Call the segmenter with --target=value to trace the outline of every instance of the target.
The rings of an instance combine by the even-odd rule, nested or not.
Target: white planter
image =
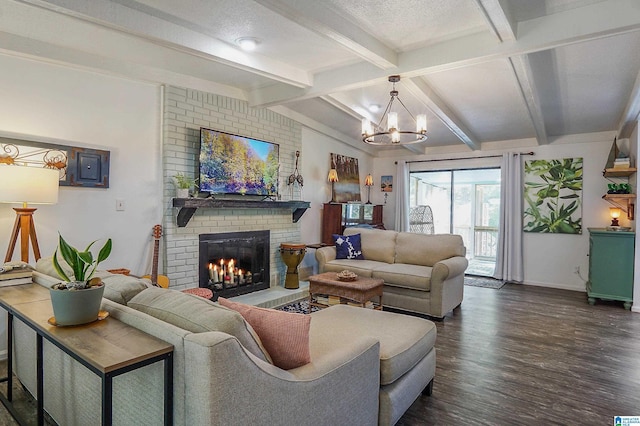
[[[189,189],[185,188],[180,188],[176,189],[176,197],[179,198],[188,198],[189,196]]]

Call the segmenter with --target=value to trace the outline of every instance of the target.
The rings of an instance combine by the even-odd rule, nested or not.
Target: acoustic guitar
[[[162,226],[158,224],[153,227],[154,247],[153,258],[152,271],[151,275],[146,275],[142,277],[150,279],[153,285],[164,288],[169,288],[169,277],[162,275],[158,275],[158,262],[159,242],[162,235]]]

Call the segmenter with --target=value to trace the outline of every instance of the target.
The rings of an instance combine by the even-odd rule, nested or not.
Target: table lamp
[[[16,218],[9,245],[4,262],[10,262],[20,233],[21,261],[29,263],[29,239],[31,242],[36,262],[41,257],[36,234],[33,217],[36,208],[28,207],[28,204],[56,204],[58,199],[59,175],[59,170],[37,167],[10,165],[0,165],[0,203],[23,203],[21,208],[13,208],[16,212]]]
[[[621,209],[617,207],[610,207],[610,215],[612,219],[611,225],[609,225],[613,227],[615,226],[619,226],[619,222],[618,219],[621,215]]]
[[[331,203],[335,203],[335,197],[334,184],[339,181],[337,171],[336,169],[330,169],[328,176],[328,181],[331,182]]]
[[[367,204],[371,204],[370,199],[371,186],[373,186],[373,178],[371,174],[368,174],[365,179],[365,183],[364,183],[367,188],[368,192],[368,197],[366,205]]]

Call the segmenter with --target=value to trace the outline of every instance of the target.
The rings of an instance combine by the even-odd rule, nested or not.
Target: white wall
[[[309,244],[321,242],[322,206],[331,200],[331,187],[327,179],[330,166],[330,154],[334,153],[353,157],[358,159],[362,199],[366,199],[366,192],[364,184],[364,179],[369,172],[373,172],[373,160],[370,155],[349,145],[303,126],[302,131],[302,147],[299,168],[305,183],[302,190],[302,198],[310,203],[310,207],[300,220],[302,243]],[[317,266],[314,250],[308,249],[302,266]],[[374,181],[371,194],[371,203],[378,203],[379,199],[374,197],[374,188],[379,188],[379,179]]]
[[[146,272],[151,241],[151,229],[162,217],[162,191],[160,165],[160,92],[158,86],[9,56],[0,55],[0,91],[2,98],[0,105],[0,134],[3,136],[54,142],[68,145],[105,149],[111,151],[110,184],[109,189],[96,189],[61,187],[58,204],[38,207],[34,217],[40,248],[43,256],[52,254],[56,247],[58,230],[71,244],[83,246],[96,239],[113,238],[113,251],[109,259],[101,265],[105,268],[127,268],[138,274]],[[4,257],[15,218],[14,205],[0,204],[0,249]],[[0,326],[0,350],[5,347],[6,327],[3,322]],[[116,198],[125,200],[125,211],[115,211]],[[14,261],[20,258],[19,248],[14,254]],[[34,261],[32,253],[29,260]]]
[[[582,157],[584,171],[582,216],[583,220],[583,231],[582,235],[524,233],[524,283],[534,285],[582,291],[586,291],[585,285],[588,274],[589,227],[605,227],[610,223],[609,210],[610,204],[600,198],[606,193],[608,181],[601,176],[614,138],[608,135],[590,135],[561,139],[549,145],[539,146],[521,146],[511,149],[520,152],[533,151],[536,155],[524,158],[553,159],[575,157]],[[374,159],[377,180],[380,174],[389,174],[394,176],[394,184],[396,179],[394,162],[398,159],[414,160],[418,158],[405,156],[378,158]],[[488,167],[491,159],[474,159],[451,162],[438,162],[436,168],[446,169],[451,168]],[[390,230],[393,226],[395,198],[396,193],[392,192],[389,196],[385,212],[385,224]],[[482,152],[432,156],[430,158],[446,158],[494,155],[501,154],[503,150],[487,151]],[[624,215],[621,226],[634,226]],[[581,277],[573,272],[576,265],[580,268]],[[429,168],[434,169],[433,163],[429,163]],[[429,156],[423,156],[419,159],[429,159]]]

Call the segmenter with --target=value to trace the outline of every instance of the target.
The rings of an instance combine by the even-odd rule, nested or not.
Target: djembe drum
[[[285,289],[295,289],[299,288],[298,266],[302,261],[306,252],[306,245],[301,243],[281,243],[280,248],[281,256],[287,268],[285,283]]]

